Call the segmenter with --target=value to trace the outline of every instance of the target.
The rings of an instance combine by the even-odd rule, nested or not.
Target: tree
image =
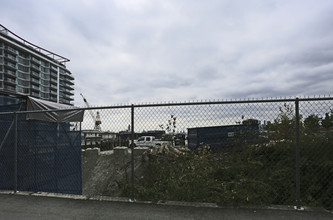
[[[333,110],[331,110],[331,113],[327,113],[325,114],[325,118],[323,119],[321,123],[322,123],[322,126],[327,129],[331,128],[333,125]]]
[[[281,108],[280,106],[279,109],[280,112],[277,119],[273,122],[276,124],[278,136],[279,139],[292,139],[290,138],[294,137],[295,131],[295,123],[296,119],[293,107],[292,106],[285,103],[284,104]]]
[[[305,130],[308,134],[313,133],[318,131],[320,126],[320,122],[321,118],[318,115],[312,114],[308,116],[304,121]]]
[[[171,132],[175,133],[176,129],[176,117],[173,115],[172,114],[166,125],[165,124],[165,128],[163,124],[160,124],[159,127],[164,130],[164,129],[168,132],[170,133]]]

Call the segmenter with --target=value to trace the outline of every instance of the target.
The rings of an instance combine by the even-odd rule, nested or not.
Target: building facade
[[[66,68],[65,63],[69,61],[68,59],[42,48],[31,43],[18,36],[0,24],[0,92],[7,94],[13,94],[25,96],[30,96],[45,100],[69,105],[73,105],[74,87],[74,78],[71,72]]]

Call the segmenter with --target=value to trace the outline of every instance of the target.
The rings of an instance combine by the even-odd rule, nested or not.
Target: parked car
[[[155,137],[153,136],[142,136],[135,140],[134,139],[134,143],[135,147],[151,147],[161,146],[163,144],[170,144],[170,142],[168,141],[163,141],[155,139]],[[131,144],[131,140],[130,139],[129,144]]]

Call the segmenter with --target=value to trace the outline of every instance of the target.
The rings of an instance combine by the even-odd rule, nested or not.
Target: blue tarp
[[[18,114],[17,131],[17,190],[22,191],[66,193],[71,194],[82,194],[81,156],[81,131],[71,131],[69,123],[60,123],[46,122],[34,120],[26,120],[26,114]],[[14,184],[14,127],[9,130],[14,118],[14,114],[0,114],[0,142],[3,142],[6,134],[8,133],[7,137],[0,151],[0,189],[9,190],[14,190]],[[26,110],[26,100],[11,100],[6,97],[5,99],[0,97],[0,112],[10,112],[17,111],[21,106],[21,110]]]

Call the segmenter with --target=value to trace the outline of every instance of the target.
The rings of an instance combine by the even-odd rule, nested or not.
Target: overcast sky
[[[91,105],[107,105],[137,103],[219,99],[236,99],[300,96],[333,94],[333,0],[327,0],[150,0],[9,0],[0,0],[0,23],[18,35],[33,43],[70,59],[66,66],[75,76],[75,106],[85,106],[79,94],[84,93]]]

